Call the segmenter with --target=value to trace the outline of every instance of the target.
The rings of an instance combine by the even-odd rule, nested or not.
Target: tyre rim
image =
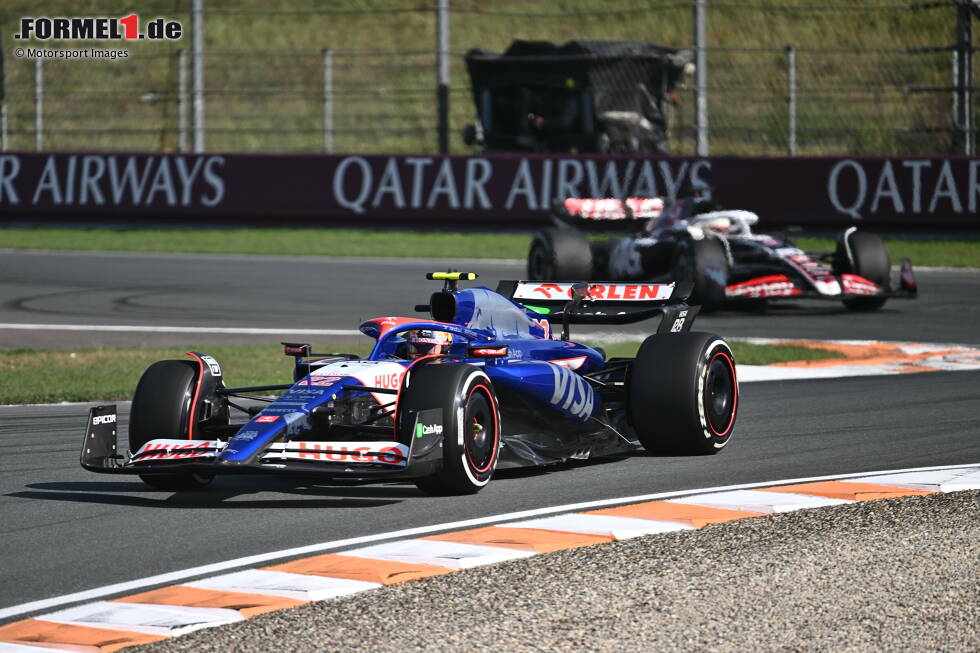
[[[722,352],[717,352],[709,363],[705,381],[704,402],[705,413],[710,429],[715,436],[722,437],[730,432],[734,419],[735,410],[737,402],[737,389],[735,385],[734,369],[730,357]]]
[[[495,457],[497,436],[495,419],[490,401],[481,386],[477,386],[470,395],[466,407],[464,418],[464,445],[467,458],[472,468],[478,473],[484,472],[491,468]]]

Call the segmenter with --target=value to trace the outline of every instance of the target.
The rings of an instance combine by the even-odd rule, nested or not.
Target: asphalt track
[[[980,425],[975,418],[980,372],[954,372],[828,380],[746,383],[734,442],[721,455],[705,458],[655,457],[640,453],[620,459],[571,464],[544,471],[502,473],[479,495],[460,498],[425,498],[410,484],[346,486],[272,477],[219,479],[207,494],[185,496],[147,490],[136,478],[93,475],[77,466],[86,406],[0,407],[0,529],[4,551],[0,608],[223,560],[320,542],[525,509],[663,491],[833,474],[967,463],[980,461]],[[421,276],[432,264],[410,261],[90,255],[5,252],[0,257],[0,322],[13,323],[289,327],[351,329],[361,317],[407,312],[429,292]],[[699,328],[731,336],[849,338],[978,343],[977,273],[940,271],[920,274],[922,300],[898,303],[877,314],[853,315],[828,307],[796,307],[749,315],[719,314],[699,320]],[[188,342],[187,334],[161,334],[0,330],[1,347],[82,346],[86,344]],[[517,263],[457,264],[483,273],[488,285],[521,273]],[[213,341],[275,341],[267,336],[221,335]]]
[[[275,342],[287,337],[289,328],[354,331],[361,320],[382,315],[414,315],[414,305],[425,302],[439,284],[424,280],[424,272],[451,267],[481,273],[480,282],[492,288],[501,279],[522,278],[525,269],[522,262],[457,260],[432,262],[408,259],[342,259],[275,256],[152,255],[0,251],[0,326],[0,348],[46,347],[55,348],[112,345],[187,344]],[[871,339],[969,344],[980,344],[980,273],[975,271],[927,270],[919,272],[920,298],[915,300],[894,300],[875,313],[851,313],[835,302],[774,303],[770,311],[750,313],[729,311],[699,317],[695,327],[729,337],[777,337],[831,339]],[[9,324],[124,325],[283,329],[284,334],[107,332],[103,331],[48,331],[6,328]],[[640,334],[655,326],[642,323],[616,330]],[[309,336],[314,343],[344,339],[336,336]],[[583,327],[576,334],[597,330]]]

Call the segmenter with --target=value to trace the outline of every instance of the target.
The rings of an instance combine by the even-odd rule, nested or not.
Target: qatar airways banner
[[[756,211],[766,226],[832,227],[851,223],[884,228],[979,229],[980,159],[972,157],[811,157],[807,158],[715,157],[665,157],[522,155],[449,156],[373,155],[291,155],[76,153],[0,153],[0,215],[5,221],[39,217],[59,218],[174,219],[184,221],[267,220],[352,225],[369,220],[404,220],[406,224],[454,222],[480,227],[544,224],[555,197],[683,196],[695,188],[712,187],[716,200],[725,207]]]

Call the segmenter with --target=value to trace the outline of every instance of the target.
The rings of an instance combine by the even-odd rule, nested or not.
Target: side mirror
[[[509,350],[507,346],[492,346],[488,347],[484,346],[470,346],[468,349],[468,353],[470,357],[482,358],[499,358],[508,356]]]

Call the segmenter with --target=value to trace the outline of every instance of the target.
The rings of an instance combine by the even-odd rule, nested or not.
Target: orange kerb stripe
[[[720,523],[750,517],[762,516],[764,513],[746,511],[677,503],[666,501],[656,501],[585,512],[591,514],[673,521],[688,523],[697,528],[714,523]]]
[[[111,653],[126,647],[168,639],[166,636],[68,624],[63,624],[34,619],[29,619],[0,626],[0,642],[8,642],[26,645],[43,645],[62,648],[77,647],[73,650],[85,650],[80,647],[90,647],[105,653]]]
[[[960,349],[952,349],[932,351],[910,354],[903,351],[898,346],[882,344],[868,345],[846,345],[834,343],[825,343],[786,341],[777,344],[800,346],[842,353],[846,358],[824,359],[805,361],[794,361],[771,364],[775,367],[810,368],[815,367],[832,367],[844,365],[878,365],[894,363],[913,363],[927,359],[948,354],[959,353]],[[920,367],[914,371],[921,371]]]
[[[456,570],[425,564],[412,564],[385,560],[362,558],[337,554],[326,554],[318,556],[263,568],[267,570],[316,575],[378,583],[388,585],[415,579],[446,574]]]
[[[908,489],[891,486],[865,483],[834,481],[825,481],[767,488],[763,488],[765,491],[798,493],[824,497],[859,501],[907,496],[935,494],[935,491]]]
[[[591,545],[615,540],[612,536],[574,533],[523,528],[510,528],[491,526],[476,529],[453,532],[420,538],[430,540],[475,544],[533,551],[544,553]]]
[[[307,603],[305,601],[283,597],[179,586],[172,586],[114,600],[118,602],[170,605],[181,606],[231,609],[240,611],[244,617],[250,617],[267,612],[293,607]]]

